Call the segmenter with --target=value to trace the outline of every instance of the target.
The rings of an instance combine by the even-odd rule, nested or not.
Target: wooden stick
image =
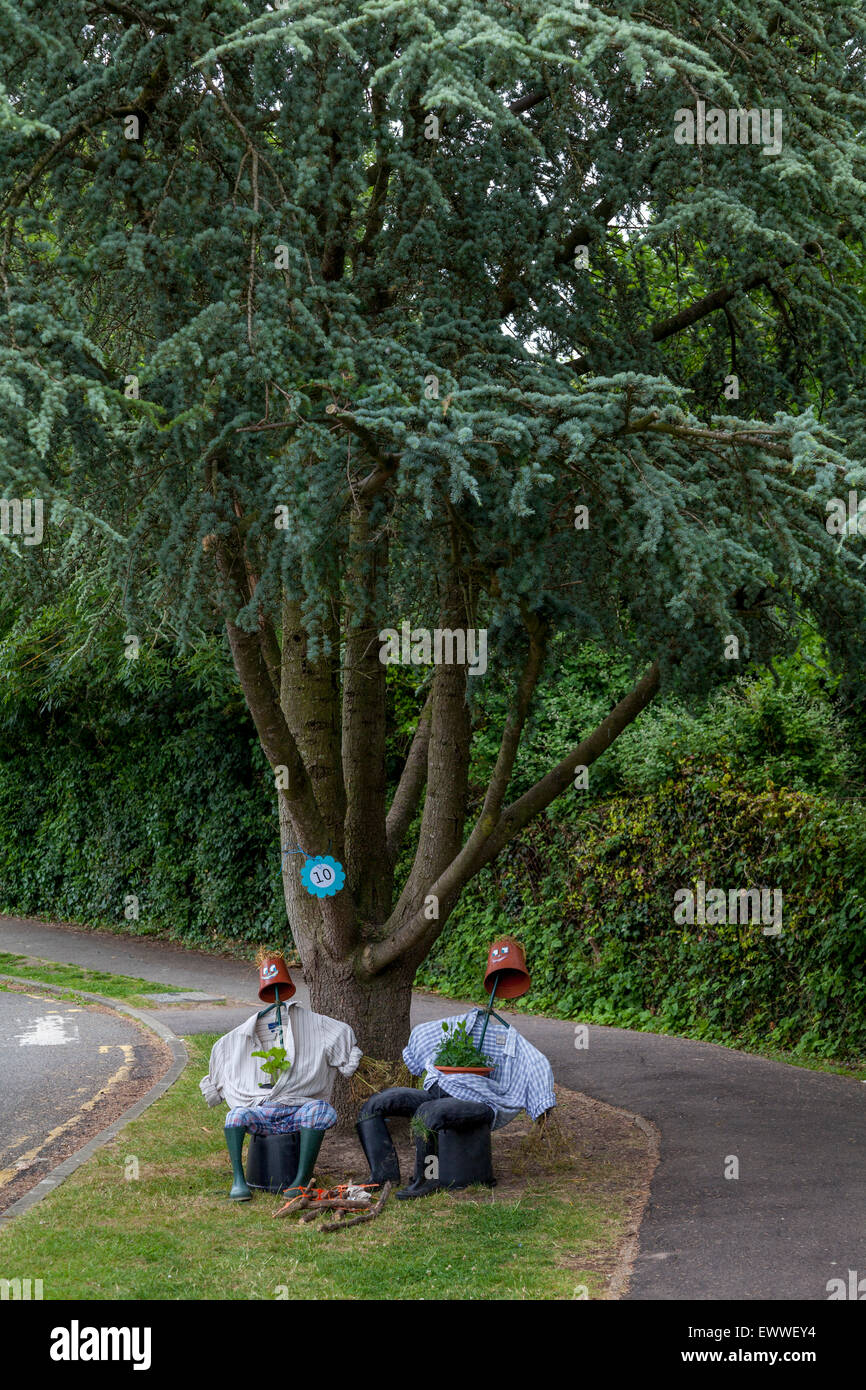
[[[294,1198],[274,1213],[275,1218],[302,1213],[301,1220],[306,1221],[313,1219],[311,1212],[318,1213],[325,1210],[351,1210],[365,1212],[370,1211],[370,1204],[359,1200],[342,1198],[314,1199],[306,1194],[302,1196]]]
[[[313,1210],[317,1215],[320,1211],[329,1210],[340,1211],[344,1210],[370,1213],[370,1203],[359,1199],[350,1199],[340,1195],[340,1188],[326,1189],[327,1195],[321,1198],[314,1198],[311,1193],[312,1179],[302,1193],[291,1199],[274,1213],[274,1218],[303,1213],[301,1220],[306,1222],[314,1219]],[[344,1188],[350,1185],[345,1183]]]
[[[370,1211],[370,1204],[356,1199],[333,1198],[331,1199],[321,1199],[309,1204],[319,1210],[335,1210],[340,1209],[362,1211]]]
[[[312,1187],[313,1179],[310,1180],[300,1195],[292,1198],[276,1211],[273,1214],[275,1219],[299,1212],[305,1208],[311,1205],[310,1191]]]
[[[381,1196],[373,1208],[364,1214],[346,1219],[345,1213],[348,1207],[343,1207],[343,1214],[341,1218],[327,1223],[320,1226],[320,1233],[340,1230],[375,1219],[380,1213],[390,1192],[392,1185],[390,1181],[385,1183]]]

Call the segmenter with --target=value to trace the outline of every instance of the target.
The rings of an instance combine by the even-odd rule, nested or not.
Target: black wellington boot
[[[437,1155],[436,1136],[431,1133],[426,1139],[419,1136],[416,1140],[416,1151],[415,1172],[412,1180],[408,1186],[395,1194],[397,1199],[410,1200],[427,1196],[442,1189],[442,1185],[438,1179],[439,1160]]]
[[[413,1180],[409,1186],[395,1194],[399,1200],[411,1200],[428,1196],[443,1189],[443,1185],[436,1180]]]
[[[357,1120],[356,1130],[362,1148],[370,1166],[370,1182],[382,1185],[387,1181],[400,1182],[401,1176],[397,1154],[385,1120],[382,1116],[376,1114]]]

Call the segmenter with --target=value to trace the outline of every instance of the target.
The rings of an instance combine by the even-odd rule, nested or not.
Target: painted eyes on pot
[[[266,979],[271,978],[277,974],[277,970],[278,968],[276,964],[271,964],[262,967],[261,974],[261,978]]]

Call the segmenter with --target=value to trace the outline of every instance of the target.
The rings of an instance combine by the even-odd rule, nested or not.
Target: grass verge
[[[23,979],[39,981],[72,990],[82,990],[121,1000],[134,1006],[155,1007],[144,997],[148,992],[183,993],[179,988],[148,980],[92,970],[76,965],[48,961],[33,957],[0,952],[0,974],[13,975]]]
[[[496,1189],[454,1198],[444,1193],[412,1204],[390,1201],[377,1221],[329,1236],[289,1219],[271,1219],[280,1199],[265,1194],[239,1206],[225,1200],[231,1177],[222,1132],[223,1110],[207,1110],[197,1088],[215,1038],[199,1035],[186,1038],[191,1063],[174,1087],[47,1198],[0,1231],[0,1276],[42,1278],[45,1299],[420,1300],[561,1300],[602,1296],[607,1283],[594,1266],[617,1250],[626,1220],[625,1203],[613,1194],[578,1193],[570,1180],[528,1180],[518,1200],[497,1200]]]

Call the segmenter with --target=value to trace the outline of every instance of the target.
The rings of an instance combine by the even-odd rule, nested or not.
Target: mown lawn
[[[564,1183],[528,1183],[525,1195],[518,1201],[496,1200],[496,1189],[456,1200],[445,1193],[407,1205],[391,1199],[375,1222],[334,1234],[319,1234],[317,1223],[302,1227],[293,1219],[272,1220],[279,1198],[258,1194],[251,1203],[235,1205],[226,1200],[230,1173],[222,1132],[222,1110],[208,1110],[197,1089],[215,1038],[201,1035],[186,1039],[191,1063],[174,1087],[52,1194],[0,1232],[0,1277],[42,1278],[45,1299],[110,1299],[535,1300],[599,1297],[605,1280],[589,1266],[616,1247],[625,1217],[618,1204],[565,1196],[575,1190]]]

